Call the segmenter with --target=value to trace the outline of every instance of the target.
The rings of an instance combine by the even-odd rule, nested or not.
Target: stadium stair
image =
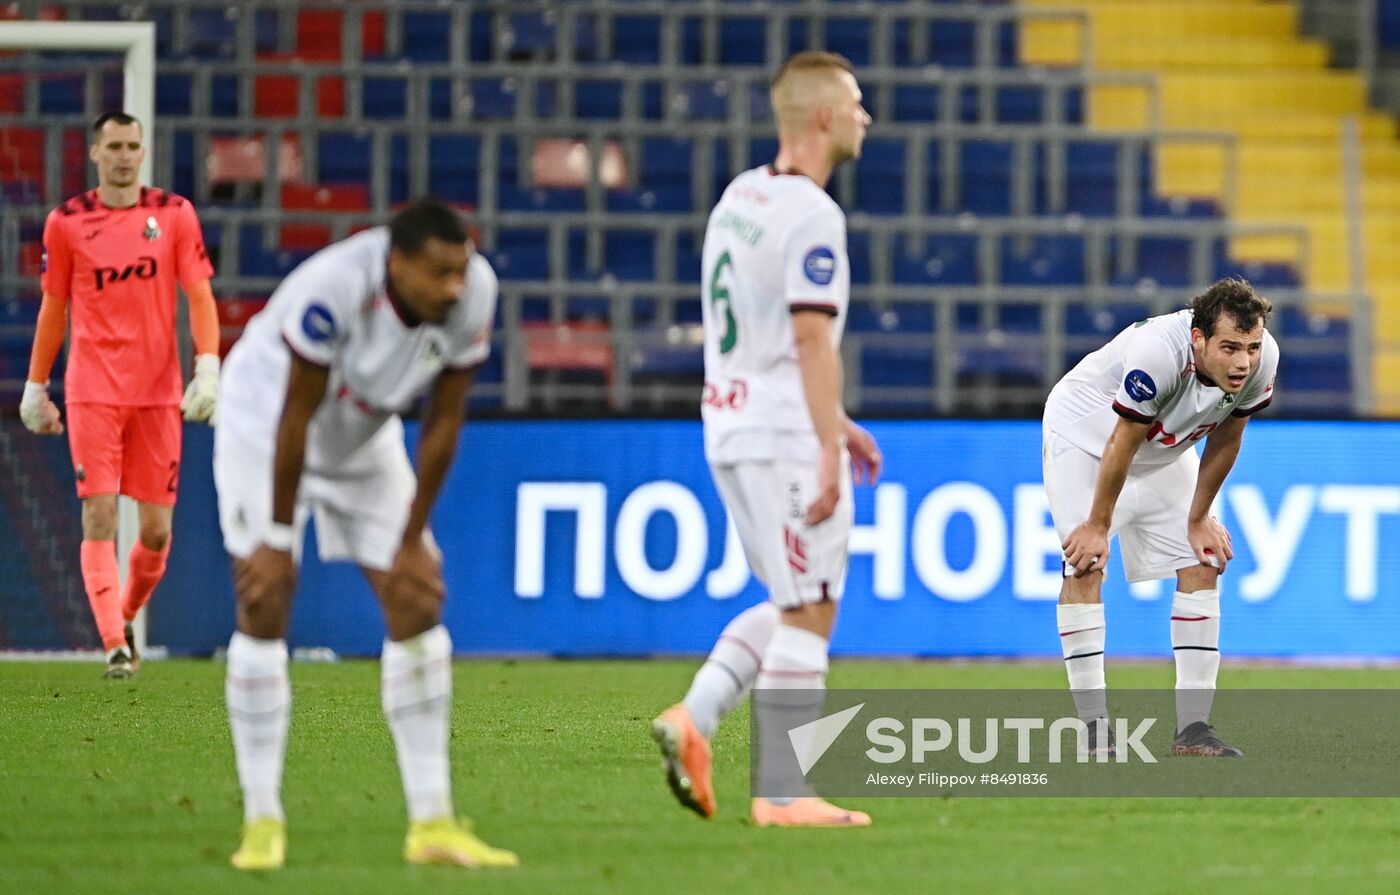
[[[1028,7],[1083,10],[1090,16],[1092,65],[1105,71],[1155,71],[1160,89],[1160,124],[1167,127],[1220,130],[1234,135],[1238,149],[1238,183],[1234,216],[1243,223],[1300,224],[1310,239],[1303,281],[1313,292],[1338,293],[1350,291],[1351,275],[1345,216],[1343,128],[1348,117],[1357,120],[1363,176],[1365,288],[1373,300],[1375,412],[1400,415],[1400,256],[1388,250],[1400,237],[1400,148],[1393,119],[1368,108],[1363,79],[1355,72],[1328,68],[1328,50],[1322,42],[1299,35],[1297,10],[1292,3],[1275,0],[1021,0]],[[1217,147],[1181,144],[1162,146],[1157,152],[1157,185],[1165,194],[1224,200],[1225,158]],[[1079,39],[1076,29],[1059,22],[1031,22],[1022,29],[1022,62],[1043,65],[1079,64]],[[1125,102],[1122,89],[1101,86],[1090,91],[1087,119],[1093,128],[1141,129],[1151,124],[1145,102]],[[1230,254],[1243,261],[1276,262],[1292,257],[1297,248],[1291,237],[1240,236],[1231,241]]]

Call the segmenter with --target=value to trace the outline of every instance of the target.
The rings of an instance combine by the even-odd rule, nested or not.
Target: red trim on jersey
[[[1246,418],[1264,409],[1270,405],[1272,400],[1272,395],[1258,404],[1246,409],[1241,409],[1234,411],[1231,415],[1235,417]]]
[[[283,333],[282,340],[290,352],[303,361],[321,369],[330,370],[330,364],[326,364],[307,357],[298,350],[287,337]]]
[[[1143,414],[1116,401],[1112,405],[1115,412],[1119,415],[1131,421],[1143,424],[1149,424],[1154,422],[1154,417]]]
[[[839,310],[837,306],[831,304],[812,302],[795,302],[789,304],[789,312],[794,313],[805,311],[813,311],[825,314],[834,317],[839,315]]]
[[[402,324],[409,328],[416,328],[425,322],[415,314],[402,300],[395,289],[391,278],[388,273],[388,263],[386,259],[385,291],[389,304]]]
[[[1174,621],[1197,622],[1209,620],[1210,617],[1191,617],[1171,616],[1170,620]]]

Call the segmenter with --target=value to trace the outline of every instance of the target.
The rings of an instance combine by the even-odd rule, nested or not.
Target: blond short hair
[[[797,109],[811,102],[812,87],[822,79],[831,79],[832,75],[843,73],[854,75],[854,70],[849,60],[837,53],[813,50],[800,52],[788,58],[779,68],[770,85],[770,98],[775,115],[783,125]]]

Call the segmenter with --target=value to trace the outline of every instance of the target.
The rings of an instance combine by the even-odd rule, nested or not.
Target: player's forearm
[[[415,543],[421,538],[455,455],[465,415],[465,401],[474,377],[474,370],[448,370],[441,374],[434,386],[425,411],[419,442],[417,464],[417,486],[403,537],[403,543]]]
[[[1190,522],[1200,521],[1207,517],[1219,491],[1237,459],[1242,442],[1243,424],[1233,425],[1233,419],[1227,428],[1222,428],[1208,438],[1199,467],[1195,492],[1193,496],[1189,517]]]
[[[291,524],[294,516],[297,492],[304,467],[305,448],[310,421],[325,395],[329,381],[329,370],[304,359],[292,352],[287,390],[277,434],[274,459],[273,502],[273,523]]]
[[[805,398],[817,437],[822,445],[837,443],[843,436],[846,417],[841,405],[842,373],[839,355],[828,339],[814,338],[798,338],[797,345]]]
[[[220,339],[220,330],[217,313],[217,309],[209,279],[205,279],[186,285],[186,293],[189,305],[191,334],[196,354],[217,355],[219,351]]]
[[[290,414],[284,411],[278,430],[274,466],[274,488],[272,522],[289,526],[293,521],[298,487],[304,467],[305,447],[309,418],[297,413]]]
[[[456,452],[461,421],[455,424],[442,421],[430,428],[425,427],[420,440],[417,464],[417,486],[403,537],[405,543],[414,542],[421,538]]]
[[[1143,440],[1147,426],[1120,418],[1104,450],[1096,483],[1094,497],[1088,521],[1106,528],[1110,527],[1114,510],[1127,478],[1132,461]]]
[[[49,381],[53,365],[62,346],[67,326],[67,299],[44,293],[37,320],[34,340],[28,373],[29,381],[43,384]]]

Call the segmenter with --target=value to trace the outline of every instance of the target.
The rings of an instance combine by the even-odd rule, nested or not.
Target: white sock
[[[810,793],[796,760],[788,734],[791,729],[819,719],[825,700],[825,683],[828,666],[828,641],[814,632],[779,623],[770,641],[756,679],[754,709],[756,713],[760,744],[756,772],[757,794],[782,804]]]
[[[231,638],[227,654],[226,681],[226,699],[239,779],[243,794],[245,821],[268,817],[280,820],[284,818],[280,794],[289,721],[291,696],[288,669],[288,655],[285,641],[257,639],[236,631]]]
[[[722,717],[734,709],[753,686],[764,654],[778,625],[779,611],[775,604],[765,601],[742,612],[725,627],[705,662],[697,672],[683,701],[700,733],[711,739]]]
[[[1220,659],[1219,651],[1220,617],[1219,590],[1201,590],[1189,594],[1178,591],[1174,593],[1170,626],[1177,673],[1176,686],[1178,732],[1192,723],[1208,721],[1215,691]]]
[[[1068,678],[1078,717],[1086,723],[1094,719],[1107,717],[1104,653],[1106,638],[1106,627],[1103,603],[1086,604],[1058,604],[1057,609],[1057,621]]]
[[[385,640],[381,661],[383,708],[394,739],[410,820],[419,821],[449,816],[453,813],[450,785],[448,739],[452,689],[451,642],[447,629],[440,624],[423,633],[401,641]]]

